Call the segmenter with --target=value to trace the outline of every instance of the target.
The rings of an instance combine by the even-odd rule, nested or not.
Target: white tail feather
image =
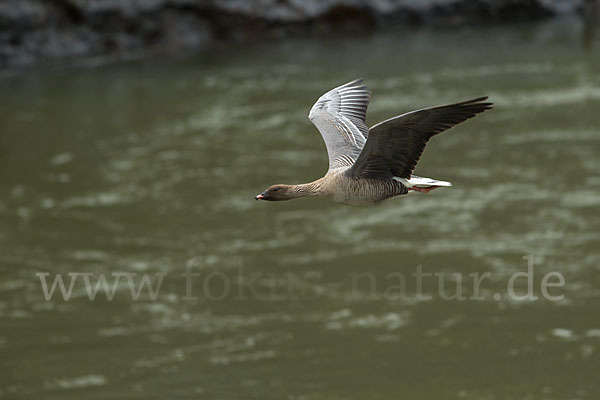
[[[395,177],[393,179],[400,182],[405,186],[409,188],[414,187],[424,188],[433,187],[449,187],[453,185],[449,182],[445,181],[435,180],[430,178],[414,176],[411,176],[411,178],[407,180],[403,178]]]

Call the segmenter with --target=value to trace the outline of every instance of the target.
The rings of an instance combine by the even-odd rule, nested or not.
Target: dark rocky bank
[[[155,48],[180,48],[199,47],[218,40],[244,41],[268,35],[322,34],[333,31],[369,30],[384,26],[419,25],[453,25],[538,19],[572,13],[582,13],[594,0],[343,0],[0,0],[0,67],[15,67],[33,64],[42,60],[69,59],[83,57],[121,54]]]

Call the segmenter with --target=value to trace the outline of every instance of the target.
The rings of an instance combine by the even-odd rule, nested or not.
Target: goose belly
[[[388,198],[407,193],[408,191],[402,184],[393,180],[359,179],[348,178],[343,186],[345,190],[337,190],[332,193],[332,200],[336,202],[351,205],[369,205],[378,203]]]

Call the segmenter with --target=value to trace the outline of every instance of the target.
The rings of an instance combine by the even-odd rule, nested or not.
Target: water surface
[[[0,397],[59,399],[91,398],[328,399],[596,399],[600,391],[597,376],[600,365],[599,274],[600,138],[598,130],[600,103],[600,57],[597,47],[583,45],[576,20],[535,25],[436,31],[391,31],[366,36],[299,39],[218,48],[181,58],[153,57],[110,65],[46,68],[6,73],[0,80],[3,103],[0,112]],[[420,107],[489,95],[496,109],[432,140],[416,170],[417,174],[454,182],[452,188],[394,199],[374,208],[342,207],[316,198],[280,203],[255,202],[252,198],[270,184],[307,182],[322,175],[328,166],[323,143],[307,117],[310,106],[325,90],[362,75],[373,92],[368,124]],[[50,285],[57,274],[86,273],[92,285],[102,275],[112,283],[116,273],[123,275],[111,302],[101,293],[91,302],[80,274],[67,301],[57,291],[48,302],[41,287],[40,272]],[[514,301],[506,291],[511,274],[527,271],[527,256],[533,254],[535,301]],[[447,295],[456,292],[456,279],[463,279],[464,300],[440,298],[437,276],[424,279],[421,298],[413,274],[419,269],[441,275]],[[138,285],[143,276],[163,282],[154,300],[146,290],[134,301],[127,279]],[[549,289],[560,301],[545,300],[540,291],[541,280],[549,272],[561,272],[566,284]],[[481,285],[481,300],[474,300],[470,274],[491,274]],[[519,279],[516,290],[522,295],[528,289],[525,279]],[[398,295],[399,275],[405,278],[404,296]],[[186,266],[196,274],[186,286]]]

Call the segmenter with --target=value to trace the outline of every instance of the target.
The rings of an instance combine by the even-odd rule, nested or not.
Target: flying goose
[[[411,175],[429,139],[434,136],[493,107],[491,102],[485,102],[487,96],[453,104],[421,109],[388,119],[368,128],[365,122],[367,108],[372,94],[360,78],[331,90],[319,98],[310,111],[309,118],[319,131],[326,145],[329,158],[329,168],[325,176],[310,183],[292,185],[278,184],[271,186],[254,198],[258,200],[280,201],[303,197],[325,197],[339,203],[356,205],[375,204],[388,198],[409,193],[409,191],[428,192],[439,187],[451,186],[452,183]]]

